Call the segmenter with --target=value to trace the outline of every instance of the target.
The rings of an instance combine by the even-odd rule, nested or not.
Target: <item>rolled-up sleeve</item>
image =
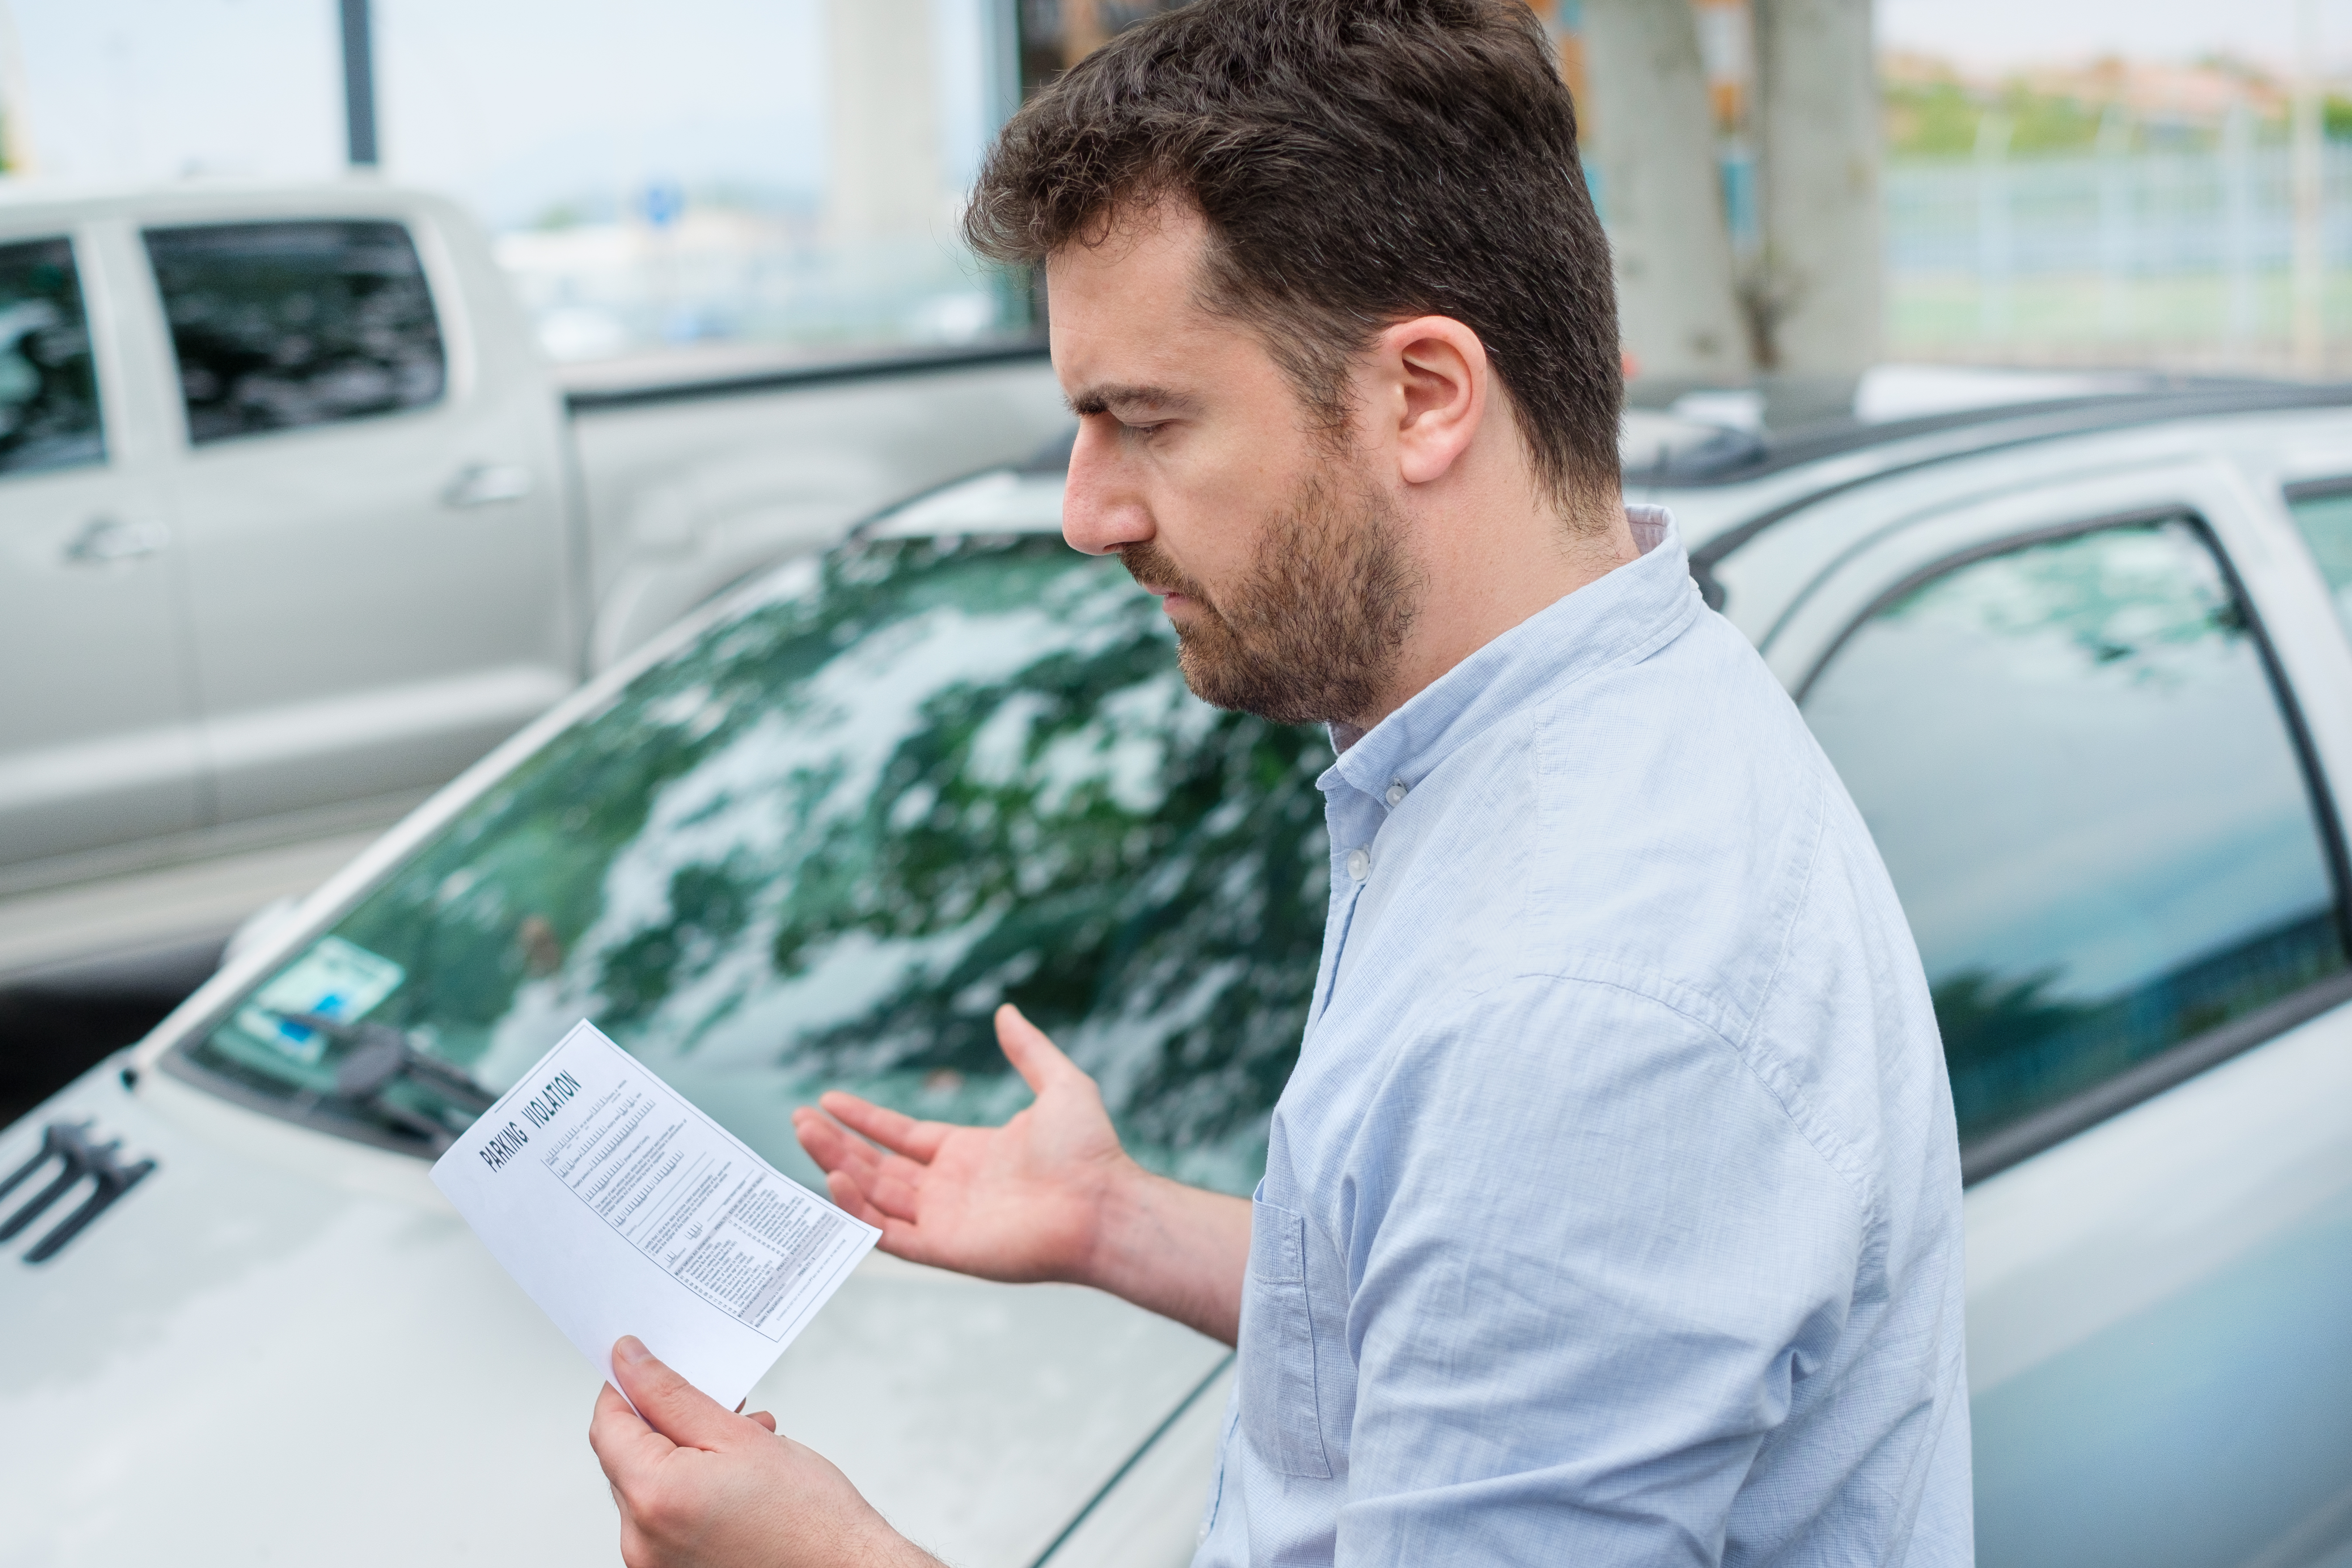
[[[1718,1563],[1734,1496],[1836,1347],[1870,1233],[1868,1200],[1769,1070],[1697,1016],[1607,978],[1545,976],[1512,981],[1390,1047],[1381,1081],[1343,1142],[1326,1148],[1337,1207],[1318,1216],[1346,1278],[1345,1350],[1355,1364],[1349,1467],[1335,1544],[1339,1564],[1517,1563]]]

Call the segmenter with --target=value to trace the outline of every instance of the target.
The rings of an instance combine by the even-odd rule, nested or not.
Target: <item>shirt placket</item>
[[[1370,879],[1373,841],[1383,813],[1351,785],[1341,783],[1327,795],[1327,831],[1331,847],[1330,891],[1325,938],[1315,997],[1306,1032],[1310,1036],[1329,1005],[1358,903]]]

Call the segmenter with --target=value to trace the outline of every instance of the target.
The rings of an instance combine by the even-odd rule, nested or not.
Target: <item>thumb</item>
[[[657,1359],[635,1335],[622,1337],[613,1347],[613,1367],[622,1390],[647,1425],[679,1447],[721,1450],[740,1446],[746,1424]]]
[[[1033,1091],[1042,1095],[1049,1079],[1064,1072],[1077,1072],[1076,1068],[1041,1029],[1028,1020],[1013,1005],[1007,1003],[1001,1005],[993,1017],[1002,1050]]]

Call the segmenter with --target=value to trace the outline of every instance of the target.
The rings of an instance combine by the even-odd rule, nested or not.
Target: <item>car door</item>
[[[175,528],[184,546],[196,679],[220,821],[232,822],[420,789],[446,780],[569,688],[575,662],[566,629],[562,501],[548,445],[546,399],[487,378],[423,224],[383,215],[151,226],[142,236],[176,363],[185,441],[170,478]]]
[[[194,828],[202,817],[199,751],[185,658],[185,625],[152,447],[138,418],[118,319],[105,309],[123,279],[110,276],[98,236],[59,230],[0,235],[0,882],[26,879],[30,864]]]
[[[2352,1544],[2352,1037],[2341,832],[2275,636],[2226,541],[2250,538],[2241,489],[2213,468],[2185,462],[2151,473],[2087,479],[1938,515],[1880,537],[1820,584],[1767,649],[1872,828],[1915,930],[1944,1035],[1968,1176],[1970,1365],[1979,1559],[1989,1563],[2200,1568],[2336,1562]]]

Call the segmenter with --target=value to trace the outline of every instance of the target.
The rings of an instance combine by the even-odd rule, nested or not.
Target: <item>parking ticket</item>
[[[734,1408],[880,1237],[880,1233],[782,1175],[584,1019],[469,1128],[433,1167],[433,1179],[509,1273],[609,1381],[613,1342],[635,1333],[663,1361],[726,1407]]]

